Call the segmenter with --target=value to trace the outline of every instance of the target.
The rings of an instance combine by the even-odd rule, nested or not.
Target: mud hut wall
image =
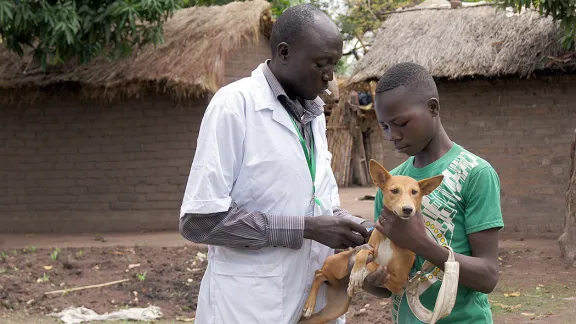
[[[226,60],[225,71],[225,83],[228,84],[250,75],[251,73],[258,65],[271,57],[271,49],[269,39],[262,34],[258,39],[253,42],[242,44],[241,48],[228,56]]]
[[[203,114],[210,98],[184,100],[180,104],[163,95],[146,96],[142,99],[104,104],[76,100],[64,92],[58,99],[50,99],[31,105],[1,105],[0,110],[0,143],[4,144],[0,150],[0,202],[0,233],[57,232],[61,233],[157,230],[177,230],[178,214],[192,160],[194,156],[197,136]],[[268,39],[262,34],[257,41],[243,43],[238,50],[230,54],[225,63],[225,84],[249,75],[260,64],[272,56]]]
[[[0,192],[0,233],[58,232],[63,233],[157,230],[176,230],[178,225],[178,213],[196,145],[196,140],[206,103],[202,100],[189,101],[179,106],[167,98],[159,96],[108,105],[67,100],[52,100],[26,107],[0,106],[0,139],[1,145]]]

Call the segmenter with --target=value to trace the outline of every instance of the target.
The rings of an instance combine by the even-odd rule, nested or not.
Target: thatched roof
[[[356,64],[350,78],[350,85],[378,79],[390,66],[402,62],[413,62],[424,66],[435,78],[446,79],[456,79],[464,77],[495,77],[515,75],[526,78],[536,71],[565,69],[572,70],[576,65],[574,60],[560,60],[566,53],[562,50],[559,40],[562,34],[557,25],[551,18],[543,18],[536,12],[532,11],[516,14],[487,5],[469,6],[449,10],[450,5],[449,1],[443,1],[449,9],[434,8],[434,4],[392,13],[382,25],[369,52]]]
[[[258,41],[261,33],[269,37],[271,26],[270,4],[263,0],[257,0],[246,2],[235,2],[224,6],[196,7],[178,10],[164,25],[164,33],[165,43],[155,48],[151,43],[129,58],[113,62],[97,59],[86,65],[68,67],[42,74],[37,64],[30,64],[31,56],[27,54],[23,59],[0,46],[0,101],[5,101],[10,97],[19,101],[25,96],[43,95],[41,88],[69,84],[81,90],[76,92],[91,99],[106,100],[131,97],[140,97],[149,90],[167,93],[175,98],[200,97],[207,93],[215,92],[224,82],[224,63],[228,54],[239,47],[243,42]]]

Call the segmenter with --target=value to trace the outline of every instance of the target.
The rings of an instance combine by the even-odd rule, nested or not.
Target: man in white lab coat
[[[196,324],[263,323],[267,324],[296,323],[300,317],[315,272],[334,250],[357,246],[366,242],[372,223],[351,215],[340,207],[338,190],[330,164],[331,158],[326,139],[326,121],[323,112],[324,102],[317,96],[327,88],[335,67],[342,55],[342,41],[338,28],[328,16],[310,4],[288,8],[274,23],[271,39],[272,59],[261,64],[250,76],[223,87],[214,95],[204,115],[180,213],[180,233],[188,240],[209,245],[208,266],[201,284],[196,316]],[[380,287],[387,275],[383,268],[365,280]],[[317,311],[325,305],[325,286],[318,297]],[[336,322],[344,323],[343,317]]]

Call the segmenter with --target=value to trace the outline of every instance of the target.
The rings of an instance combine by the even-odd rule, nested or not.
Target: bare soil
[[[85,306],[99,313],[110,312],[123,307],[146,307],[152,304],[160,307],[166,318],[171,319],[179,316],[192,317],[195,311],[199,286],[205,267],[202,257],[198,257],[199,249],[193,246],[179,247],[136,247],[74,248],[66,248],[59,251],[56,258],[56,249],[31,249],[4,251],[0,267],[0,310],[5,316],[16,310],[38,315],[61,310],[69,306]],[[129,278],[129,282],[99,288],[46,296],[44,292],[105,283]]]
[[[160,307],[164,315],[163,324],[194,317],[199,286],[205,267],[205,247],[191,245],[163,247],[134,245],[136,246],[98,246],[82,248],[36,248],[32,247],[4,250],[0,256],[0,323],[55,323],[44,315],[71,306],[85,306],[99,313],[111,312],[126,307],[143,307],[154,305]],[[576,316],[576,269],[565,267],[561,262],[557,240],[530,239],[524,240],[502,240],[500,245],[501,275],[498,287],[490,296],[496,323],[573,323]],[[390,323],[390,301],[362,293],[354,298],[347,317],[350,324]],[[47,296],[43,293],[50,291],[105,283],[129,278],[128,282],[104,287]]]

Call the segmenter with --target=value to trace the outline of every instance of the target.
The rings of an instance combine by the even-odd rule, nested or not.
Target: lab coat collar
[[[253,89],[255,101],[255,110],[259,111],[264,109],[268,109],[272,110],[272,118],[280,124],[296,135],[298,134],[295,130],[289,115],[280,102],[275,96],[266,79],[262,70],[262,65],[267,63],[262,63],[252,72],[251,77],[254,78]]]
[[[275,96],[266,79],[262,70],[262,64],[252,72],[251,76],[257,82],[253,82],[253,87],[255,102],[255,110],[259,111],[264,109],[268,109],[272,110],[272,119],[282,125],[297,136],[298,134],[292,123],[291,118],[288,113],[277,98]],[[321,132],[320,134],[319,126],[317,122],[318,118],[311,121],[313,131],[315,138],[320,138]],[[315,141],[315,147],[317,152],[319,152],[319,145],[318,141]],[[317,100],[319,100],[323,103],[322,99],[318,97]]]
[[[259,64],[259,66],[252,72],[251,77],[257,81],[254,83],[255,103],[255,110],[258,111],[264,109],[269,109],[274,111],[276,107],[280,106],[283,108],[281,104],[274,94],[267,81],[262,69],[266,62]],[[313,100],[317,104],[323,107],[325,104],[323,100],[319,97]]]

